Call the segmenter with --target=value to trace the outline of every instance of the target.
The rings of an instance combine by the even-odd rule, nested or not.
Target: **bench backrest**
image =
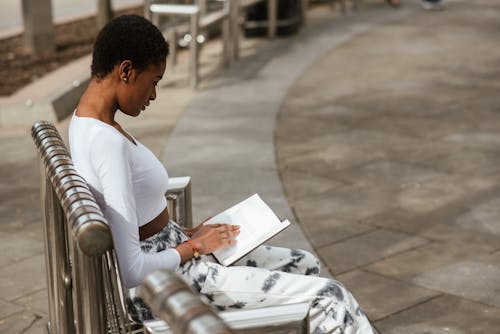
[[[49,322],[46,329],[48,333],[142,333],[146,330],[143,325],[134,323],[129,319],[125,301],[125,290],[122,285],[114,250],[111,232],[101,211],[85,180],[80,176],[74,167],[69,153],[56,128],[48,122],[37,122],[32,128],[32,136],[40,156],[41,183],[41,192],[45,241],[45,251],[49,304]],[[183,294],[170,295],[163,291],[157,291],[161,296],[147,295],[151,298],[164,297],[178,305],[181,297],[199,303],[185,306],[186,314],[179,318],[171,316],[167,318],[176,324],[173,328],[197,327],[194,333],[206,332],[204,327],[216,325],[220,329],[224,330],[219,333],[231,333],[231,331],[215,313],[206,305],[204,312],[199,312],[201,300],[186,285]],[[191,186],[189,177],[172,178],[166,195],[172,219],[188,227],[192,227],[191,200]],[[167,281],[179,287],[179,282],[174,273],[169,271],[151,275],[149,287],[159,288],[153,283],[161,283],[168,288]],[[154,278],[159,276],[170,278],[162,281]]]
[[[41,192],[49,305],[49,323],[47,327],[49,333],[130,333],[130,326],[123,301],[124,297],[113,247],[112,236],[105,219],[86,182],[75,170],[69,153],[56,128],[48,122],[38,122],[32,126],[32,136],[40,156],[41,182]]]

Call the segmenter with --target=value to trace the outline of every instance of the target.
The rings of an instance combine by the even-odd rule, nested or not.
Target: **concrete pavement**
[[[499,75],[500,43],[499,2],[489,1],[449,2],[444,12],[422,12],[405,1],[407,15],[381,24],[329,51],[296,80],[282,103],[276,126],[276,143],[277,161],[288,200],[309,239],[334,276],[351,288],[380,333],[500,333],[500,263],[499,180],[500,121]]]
[[[500,236],[498,220],[498,153],[500,142],[498,130],[499,27],[500,1],[477,0],[466,2],[450,2],[446,11],[431,13],[421,11],[416,2],[407,1],[399,11],[392,11],[378,1],[366,1],[361,13],[341,17],[324,9],[311,12],[309,24],[299,35],[274,41],[245,41],[245,56],[235,66],[204,81],[201,89],[193,93],[177,82],[181,69],[161,85],[157,101],[141,118],[123,120],[124,125],[160,157],[172,175],[193,175],[194,215],[196,220],[218,211],[256,191],[282,215],[300,223],[273,242],[315,249],[332,275],[347,284],[381,333],[500,333],[500,303],[498,298],[500,265]],[[16,127],[1,130],[0,238],[4,255],[0,263],[0,329],[1,333],[39,333],[47,313],[38,199],[38,179],[34,150],[26,128]],[[203,53],[205,68],[216,61],[215,51]],[[67,121],[57,125],[64,132]]]

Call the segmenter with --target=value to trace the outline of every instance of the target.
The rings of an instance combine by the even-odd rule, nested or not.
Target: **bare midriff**
[[[167,206],[159,215],[145,225],[139,227],[139,235],[141,241],[146,239],[158,233],[168,224],[169,220],[169,215]]]

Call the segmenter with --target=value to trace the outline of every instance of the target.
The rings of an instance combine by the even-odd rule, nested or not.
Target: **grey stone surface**
[[[440,334],[472,334],[497,333],[500,326],[500,312],[498,308],[491,307],[452,296],[445,295],[431,300],[409,309],[376,322],[375,326],[381,333],[388,334],[421,334],[425,333]]]
[[[477,261],[463,261],[455,263],[415,276],[413,281],[418,284],[433,289],[438,290],[493,306],[500,307],[500,266],[489,263]]]
[[[316,249],[330,245],[333,243],[352,238],[352,237],[363,234],[369,231],[375,230],[376,228],[368,224],[356,223],[346,223],[345,221],[334,218],[330,215],[309,215],[311,216],[306,216],[305,221],[310,221],[315,223],[313,224],[303,225],[303,229],[309,240]],[[296,215],[299,221],[303,221],[304,217],[300,214]]]
[[[36,254],[40,254],[40,250],[43,249],[43,241],[38,238],[36,239],[25,234],[21,234],[11,235],[11,233],[0,232],[0,239],[2,242],[2,255],[0,258],[0,267],[3,267],[7,265],[12,264],[19,261]]]
[[[457,225],[466,229],[478,230],[487,234],[500,235],[500,227],[498,223],[498,218],[500,215],[500,197],[494,197],[482,203],[480,203],[469,211],[457,218]]]
[[[338,242],[331,245],[319,248],[317,250],[329,267],[333,274],[339,274],[371,263],[399,253],[408,250],[425,245],[428,241],[422,238],[387,230],[374,230],[361,235]]]
[[[375,263],[364,268],[366,270],[408,282],[412,282],[417,277],[461,262],[469,260],[487,260],[490,253],[478,247],[469,246],[464,244],[458,245],[437,242],[433,242],[413,250],[396,255]]]
[[[23,296],[31,294],[40,290],[46,288],[45,271],[45,260],[43,254],[39,254],[1,268],[3,269],[0,274],[0,294],[2,299],[9,301],[20,298]],[[33,273],[27,276],[26,273]]]
[[[449,2],[444,11],[437,13],[418,11],[418,2],[405,1],[403,11],[343,45],[338,46],[310,67],[289,89],[277,119],[276,152],[278,166],[289,202],[306,234],[333,274],[351,288],[381,333],[498,333],[498,267],[500,260],[498,231],[499,157],[497,153],[500,147],[498,109],[500,37],[496,32],[500,25],[493,17],[499,13],[499,4],[487,1]],[[314,191],[302,191],[303,196],[292,195],[307,184],[313,185]]]
[[[440,294],[440,292],[427,289],[411,284],[379,275],[359,270],[355,270],[348,273],[336,276],[336,279],[338,279],[350,289],[371,321],[375,321],[424,302]]]
[[[23,306],[25,310],[31,312],[44,316],[48,316],[48,296],[47,291],[44,287],[44,289],[38,291],[32,294],[26,295],[14,301],[15,303]]]
[[[23,311],[3,319],[0,322],[0,331],[4,333],[37,334],[43,333],[45,327],[48,320],[49,319],[45,316],[27,311]]]
[[[9,302],[1,301],[0,299],[0,319],[10,316],[23,310],[23,307],[13,303]]]
[[[364,220],[371,216],[379,214],[397,206],[393,189],[380,189],[347,185],[342,187],[337,187],[327,192],[313,196],[310,196],[297,201],[292,202],[294,207],[300,216],[307,216],[328,215],[341,220],[351,223]]]

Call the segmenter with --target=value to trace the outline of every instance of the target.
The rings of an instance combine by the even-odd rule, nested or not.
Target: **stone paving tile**
[[[287,139],[287,145],[292,145],[299,144],[312,139],[325,133],[337,133],[347,131],[350,129],[336,122],[331,122],[329,117],[320,115],[320,116],[308,114],[306,119],[304,119],[304,115],[287,116],[286,124],[275,129],[275,135],[278,140],[284,137],[288,137],[290,133],[295,134],[289,142]],[[304,136],[303,133],[307,133],[307,136]]]
[[[5,186],[0,193],[0,215],[6,222],[6,224],[2,224],[1,229],[5,231],[11,228],[16,229],[20,226],[24,226],[40,220],[39,208],[40,206],[38,180],[31,185],[26,187],[20,186],[16,188],[9,187],[7,190]],[[18,168],[26,168],[24,165],[20,164],[15,167]]]
[[[327,133],[320,136],[305,138],[299,143],[292,145],[283,145],[278,152],[279,159],[286,165],[291,166],[295,169],[305,171],[307,170],[320,176],[329,177],[336,170],[358,165],[367,162],[385,157],[381,152],[370,151],[369,149],[353,149],[349,143],[342,142],[343,135],[333,134]],[[314,150],[310,149],[314,146]]]
[[[360,166],[339,171],[335,174],[335,178],[357,186],[365,186],[370,187],[377,186],[388,187],[386,186],[404,187],[408,184],[424,182],[437,179],[445,174],[435,170],[411,164],[402,163],[390,160],[379,160],[370,162]]]
[[[457,218],[466,213],[468,209],[462,205],[449,205],[429,213],[419,214],[401,209],[389,210],[378,215],[371,216],[363,221],[365,223],[421,236],[435,241],[448,243],[455,247],[461,247],[473,249],[483,252],[490,252],[499,249],[500,239],[497,235],[487,234],[480,230],[466,229],[461,228],[456,224]]]
[[[0,322],[1,324],[1,319],[3,319],[10,316],[23,310],[23,307],[19,305],[9,302],[1,300],[0,301]]]
[[[468,246],[464,244],[461,245],[433,242],[426,245],[410,251],[399,254],[377,262],[363,268],[364,270],[377,273],[384,276],[396,278],[408,282],[412,282],[414,278],[422,273],[426,273],[461,261],[472,259],[485,259],[489,257],[489,253],[475,247]]]
[[[43,289],[32,294],[24,296],[20,298],[15,300],[14,302],[20,305],[23,305],[26,311],[34,312],[38,314],[44,315],[48,315],[49,311],[48,306],[48,300],[47,289]]]
[[[392,255],[424,245],[429,242],[426,239],[397,232],[387,230],[379,229],[334,244],[316,249],[327,264],[333,274],[339,274],[350,270],[388,257]]]
[[[328,178],[319,177],[306,172],[300,172],[285,169],[279,172],[283,183],[286,184],[285,190],[287,198],[298,200],[312,196],[319,195],[338,187],[345,185],[344,183]]]
[[[366,219],[371,216],[387,211],[392,208],[395,208],[397,204],[394,200],[394,190],[390,188],[386,189],[380,189],[367,187],[345,186],[343,187],[338,187],[321,195],[308,197],[295,202],[293,206],[298,214],[305,218],[318,215],[325,216],[329,215],[335,218],[351,223]]]
[[[4,300],[10,301],[46,288],[45,261],[43,253],[22,260],[16,263],[3,267],[0,273],[0,294]],[[25,273],[31,273],[28,275]]]
[[[2,255],[0,258],[0,268],[1,268],[7,265],[12,264],[20,260],[33,255],[43,253],[43,241],[28,237],[24,234],[19,233],[15,234],[11,233],[0,232],[0,240]]]
[[[44,333],[44,329],[46,324],[48,320],[48,317],[38,314],[27,311],[22,311],[24,312],[17,313],[9,317],[0,320],[0,332],[8,334],[36,334]]]
[[[374,323],[375,327],[383,334],[472,334],[497,333],[500,326],[500,309],[491,307],[452,296],[445,295],[436,298],[412,308],[385,318]]]
[[[500,266],[494,265],[490,263],[485,263],[477,261],[463,261],[417,275],[413,280],[417,284],[433,289],[443,291],[461,297],[480,302],[493,306],[500,307]]]
[[[337,169],[358,166],[369,161],[382,159],[390,157],[399,153],[406,152],[421,145],[418,141],[409,137],[393,135],[379,131],[371,131],[360,129],[353,129],[346,132],[335,134],[325,134],[323,137],[319,136],[314,138],[316,139],[308,144],[315,144],[309,148],[315,147],[313,151],[322,153],[330,164]],[[326,177],[331,176],[332,167],[326,169],[318,170],[317,173]]]
[[[390,114],[382,112],[383,113],[377,113],[377,117],[373,117],[369,122],[358,123],[358,127],[370,130],[378,130],[382,129],[387,132],[393,134],[415,137],[424,142],[438,139],[448,134],[455,133],[460,130],[466,129],[469,123],[465,123],[462,119],[458,119],[454,120],[450,114],[443,115],[430,118],[426,117],[413,116],[401,114]],[[434,142],[434,144],[439,144],[439,142]],[[426,149],[423,151],[429,151]]]
[[[440,292],[430,290],[408,283],[359,270],[355,270],[348,273],[336,276],[336,278],[348,287],[371,321],[375,321],[397,312],[419,304],[430,299],[440,294]],[[391,295],[391,299],[386,297]]]
[[[496,150],[500,144],[500,134],[494,133],[489,133],[482,131],[480,132],[471,132],[457,133],[451,134],[443,138],[444,142],[449,142],[450,144],[468,148],[475,150]]]
[[[442,143],[431,141],[429,142],[423,142],[421,147],[402,154],[395,155],[393,158],[404,162],[417,164],[449,173],[465,175],[469,178],[477,177],[478,170],[484,171],[490,168],[494,168],[498,167],[499,157],[494,151],[486,151],[474,150]],[[432,151],[426,148],[432,145]]]
[[[337,171],[371,161],[383,158],[385,156],[378,152],[372,152],[360,150],[352,150],[349,146],[345,146],[337,144],[325,144],[330,142],[330,140],[322,141],[326,138],[321,141],[314,139],[312,144],[303,143],[291,146],[285,146],[277,152],[278,159],[282,162],[281,167],[300,172],[307,172],[322,177],[334,177]],[[311,145],[318,148],[312,151],[310,149]]]
[[[459,184],[446,182],[441,179],[437,179],[424,182],[415,183],[406,185],[397,195],[397,203],[399,207],[404,209],[418,213],[426,213],[440,208],[448,204],[461,199],[464,194],[463,188]]]
[[[500,236],[500,225],[497,220],[500,216],[500,193],[494,197],[486,201],[475,206],[469,211],[458,217],[456,221],[457,226],[469,230],[473,230],[495,235]]]
[[[315,222],[312,224],[302,225],[302,227],[309,240],[315,248],[320,248],[342,240],[374,230],[374,227],[367,224],[355,223],[347,223],[329,216],[313,215],[309,215],[304,221]],[[300,222],[302,220],[302,216],[299,212],[297,216]]]

